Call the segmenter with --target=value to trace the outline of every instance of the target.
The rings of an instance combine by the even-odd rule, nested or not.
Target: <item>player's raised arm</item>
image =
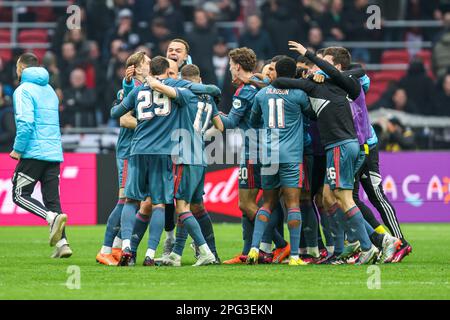
[[[312,81],[308,79],[297,79],[280,77],[276,79],[271,83],[273,87],[283,89],[300,89],[304,91],[308,94],[311,93],[317,84]]]
[[[172,99],[178,98],[177,97],[177,92],[175,88],[166,85],[161,82],[155,78],[150,76],[146,78],[147,82],[152,89],[163,94]]]
[[[133,74],[134,76],[135,68],[134,65],[130,66],[126,69],[126,73],[125,77],[122,82],[122,86],[123,92],[124,97],[125,97],[133,90],[135,86],[135,82],[133,78],[132,79]]]
[[[290,50],[296,51],[310,60],[315,64],[331,78],[342,88],[349,94],[350,98],[355,99],[359,96],[361,88],[358,80],[342,73],[341,71],[347,69],[350,64],[350,56],[347,49],[338,47],[326,49],[324,53],[324,59],[319,58],[316,54],[305,49],[301,44],[291,41],[289,41]]]

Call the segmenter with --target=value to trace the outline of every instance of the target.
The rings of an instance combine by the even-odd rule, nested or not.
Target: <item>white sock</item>
[[[148,257],[152,259],[154,259],[155,254],[155,250],[148,248],[146,252],[146,257]]]
[[[299,251],[299,253],[303,255],[306,254],[307,254],[307,249],[305,248],[300,248]]]
[[[112,252],[112,248],[107,246],[102,246],[101,251],[99,251],[103,254],[111,254]]]
[[[63,246],[63,245],[67,245],[68,243],[66,239],[64,238],[60,239],[56,244],[56,247],[59,248]]]
[[[291,255],[290,258],[297,259],[299,259],[299,255]]]
[[[131,244],[129,239],[123,239],[122,244],[122,250],[123,250],[128,247],[129,249],[131,246]]]
[[[318,258],[320,256],[318,247],[307,247],[307,254],[313,256],[313,257]]]
[[[267,243],[261,242],[260,245],[260,250],[261,250],[267,253],[270,253],[272,248],[272,244],[271,243]]]
[[[115,248],[122,248],[122,239],[116,236],[114,239],[112,247]]]
[[[166,231],[166,238],[171,239],[174,243],[175,239],[175,228],[174,230],[168,231]]]
[[[199,245],[199,250],[202,256],[203,255],[207,255],[212,254],[207,244],[206,243],[204,244],[200,246]]]
[[[51,224],[56,216],[57,216],[57,213],[49,211],[47,212],[46,221],[47,221],[50,226]]]
[[[326,251],[327,249],[328,254],[334,254],[334,246],[326,246]]]

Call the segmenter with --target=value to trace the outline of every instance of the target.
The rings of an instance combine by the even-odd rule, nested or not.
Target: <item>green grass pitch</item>
[[[71,259],[53,260],[48,257],[52,251],[47,242],[48,227],[0,227],[0,299],[213,299],[217,300],[230,299],[450,299],[450,224],[404,225],[404,232],[413,246],[413,253],[400,264],[380,265],[381,289],[368,289],[368,278],[374,274],[368,272],[367,266],[318,266],[290,267],[286,265],[262,265],[210,266],[195,268],[190,266],[194,261],[191,249],[186,248],[182,268],[159,267],[145,268],[141,265],[146,246],[146,237],[140,247],[138,266],[131,268],[108,267],[96,264],[95,256],[102,243],[104,226],[82,227],[68,227],[68,234],[74,254]],[[219,254],[223,260],[239,252],[241,245],[240,224],[215,224],[215,231]],[[79,266],[81,289],[70,289],[65,285],[69,275],[67,270],[70,265]]]

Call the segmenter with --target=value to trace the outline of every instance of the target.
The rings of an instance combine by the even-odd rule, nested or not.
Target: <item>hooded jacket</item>
[[[23,70],[19,87],[15,90],[13,97],[16,126],[17,130],[13,149],[20,154],[22,159],[33,159],[54,162],[63,162],[63,157],[59,119],[59,100],[54,90],[49,84],[49,73],[44,68],[38,67],[30,67]]]

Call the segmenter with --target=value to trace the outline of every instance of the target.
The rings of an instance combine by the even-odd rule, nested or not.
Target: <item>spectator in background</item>
[[[117,127],[119,124],[117,120],[110,118],[110,112],[113,101],[116,100],[117,92],[122,89],[122,81],[125,76],[125,64],[116,64],[114,71],[114,75],[112,79],[107,83],[107,87],[105,91],[105,98],[104,113],[108,113],[108,119],[107,123],[109,127]]]
[[[329,11],[324,14],[318,23],[325,32],[324,36],[327,40],[334,41],[342,41],[345,39],[344,28],[344,24],[343,20],[344,18],[343,11],[344,5],[343,0],[331,0]]]
[[[194,26],[192,31],[187,36],[187,41],[191,48],[191,55],[193,62],[199,67],[202,72],[202,78],[205,83],[216,83],[214,68],[212,60],[213,54],[213,48],[218,39],[218,35],[214,25],[214,21],[209,20],[205,11],[201,9],[197,9],[194,14]]]
[[[308,35],[308,41],[307,48],[314,52],[324,47],[323,42],[323,35],[322,30],[319,26],[314,26],[309,30]]]
[[[399,81],[398,86],[405,89],[408,101],[413,101],[417,108],[416,112],[412,112],[427,115],[434,113],[436,92],[433,80],[427,76],[425,68],[422,60],[414,58],[410,63],[407,74]]]
[[[109,61],[107,66],[106,79],[107,82],[111,81],[114,76],[116,68],[117,65],[124,61],[126,61],[127,57],[123,57],[128,54],[130,52],[125,44],[119,39],[115,39],[111,44],[111,57]]]
[[[438,87],[436,112],[435,114],[439,116],[445,116],[450,117],[450,73],[447,73],[441,82],[439,88]]]
[[[61,56],[62,52],[63,43],[68,41],[65,39],[68,32],[67,23],[67,14],[65,13],[66,9],[64,9],[64,14],[60,16],[57,21],[57,25],[54,31],[52,38],[52,50],[57,56],[57,57]],[[83,31],[86,32],[95,26],[90,24],[92,20],[88,21],[87,17],[87,13],[86,9],[82,6],[80,6],[80,21],[81,25],[80,26]],[[101,30],[97,29],[93,32],[101,33]],[[97,12],[93,13],[90,14],[96,16]]]
[[[212,4],[216,9],[217,7],[217,12],[214,18],[217,21],[233,21],[237,20],[240,14],[240,0],[200,0],[199,2],[203,4],[202,8],[208,12],[208,8],[212,8]]]
[[[61,88],[60,77],[60,72],[58,68],[57,63],[56,57],[52,52],[48,51],[47,51],[42,60],[42,64],[44,68],[48,71],[50,76],[49,83],[55,90]]]
[[[447,72],[450,67],[450,12],[446,12],[444,16],[444,29],[437,35],[436,42],[433,48],[433,54],[432,58],[434,74],[438,77],[443,77]]]
[[[3,85],[0,81],[0,153],[9,153],[13,148],[16,131],[15,123],[14,112],[12,105],[11,97],[4,94]]]
[[[13,92],[13,87],[14,81],[13,79],[15,71],[13,71],[13,66],[12,62],[5,62],[0,56],[0,83],[2,83],[3,88],[3,92],[7,95],[12,96]]]
[[[151,31],[148,37],[147,38],[146,42],[155,54],[155,56],[160,54],[159,49],[160,45],[160,41],[161,43],[171,36],[169,28],[166,25],[165,19],[161,18],[155,18],[152,22],[151,27]]]
[[[110,29],[113,21],[115,21],[114,11],[107,5],[106,1],[87,1],[86,6],[86,18],[87,24],[90,28],[85,28],[82,24],[82,30],[84,30],[86,35],[87,35],[87,39],[96,41],[102,50],[104,49],[109,50],[109,44],[105,44]],[[102,52],[102,62],[105,63],[107,58],[109,57],[108,52]],[[66,19],[66,15],[63,13],[62,18]]]
[[[119,39],[129,47],[127,48],[134,48],[138,46],[140,42],[140,38],[138,34],[133,31],[133,23],[132,10],[126,8],[119,11],[117,18],[117,25],[112,28],[109,33],[108,40],[106,44],[109,48],[112,41],[116,39]]]
[[[270,36],[273,48],[273,55],[288,54],[293,57],[297,56],[293,52],[289,50],[288,41],[298,38],[300,30],[298,22],[298,17],[294,18],[292,15],[288,1],[276,0],[268,0],[262,7],[264,25]]]
[[[214,53],[213,58],[213,62],[217,84],[221,90],[224,86],[225,77],[229,67],[229,60],[228,53],[229,49],[226,42],[224,38],[219,38],[214,46],[213,51]]]
[[[87,88],[95,89],[96,93],[96,120],[97,124],[104,124],[109,117],[109,111],[106,115],[104,112],[104,108],[105,102],[103,93],[104,93],[106,86],[106,78],[105,67],[100,57],[100,49],[96,41],[89,41],[89,51],[88,62],[85,68],[87,77],[86,84]]]
[[[152,51],[148,46],[144,45],[141,45],[139,46],[135,49],[135,52],[139,52],[140,51],[144,52],[147,56],[151,58],[152,56],[153,58]]]
[[[368,4],[368,0],[354,0],[351,7],[345,15],[344,21],[345,29],[344,31],[347,37],[347,39],[351,39],[351,41],[366,41],[370,40],[370,34],[367,29],[366,22],[368,18],[367,11]],[[351,50],[352,58],[355,62],[364,62],[366,63],[370,62],[370,54],[368,48],[355,48]]]
[[[238,18],[239,14],[239,1],[223,0],[216,0],[212,1],[208,1],[204,2],[201,8],[206,12],[209,20],[212,21],[234,21]],[[224,37],[227,42],[237,42],[236,35],[233,29],[229,28],[225,28],[217,27],[217,32],[220,36]]]
[[[182,12],[174,6],[173,1],[169,0],[157,0],[153,8],[153,19],[157,18],[161,18],[165,21],[165,26],[169,29],[171,34],[178,37],[184,34],[184,18]]]
[[[72,71],[70,75],[70,87],[63,91],[63,108],[62,112],[63,124],[64,127],[96,127],[95,106],[96,98],[94,90],[86,88],[86,75],[83,69],[77,68]]]
[[[416,105],[413,100],[409,98],[405,89],[401,88],[397,88],[394,93],[391,100],[392,100],[390,105],[388,106],[384,106],[382,107],[387,107],[398,111],[402,111],[407,113],[416,114],[418,113],[418,109]]]
[[[78,60],[83,62],[87,60],[88,59],[89,51],[89,44],[87,40],[86,39],[84,32],[80,29],[71,29],[73,30],[68,30],[65,36],[65,42],[70,42],[74,44],[77,57]]]
[[[245,47],[252,48],[257,56],[258,60],[266,60],[272,58],[272,44],[270,40],[269,34],[262,28],[262,23],[261,19],[258,15],[254,14],[247,17],[246,24],[246,32],[241,36],[239,44],[240,47]]]
[[[389,119],[388,118],[386,127],[387,135],[384,143],[385,145],[385,150],[391,152],[396,152],[404,150],[412,150],[416,148],[415,137],[413,131],[409,128],[405,127],[397,117],[393,117]]]
[[[81,61],[77,57],[75,46],[72,42],[65,42],[62,46],[60,61],[58,63],[58,67],[60,71],[60,82],[61,88],[65,88],[69,86],[69,81],[70,73],[76,68],[81,67]]]

